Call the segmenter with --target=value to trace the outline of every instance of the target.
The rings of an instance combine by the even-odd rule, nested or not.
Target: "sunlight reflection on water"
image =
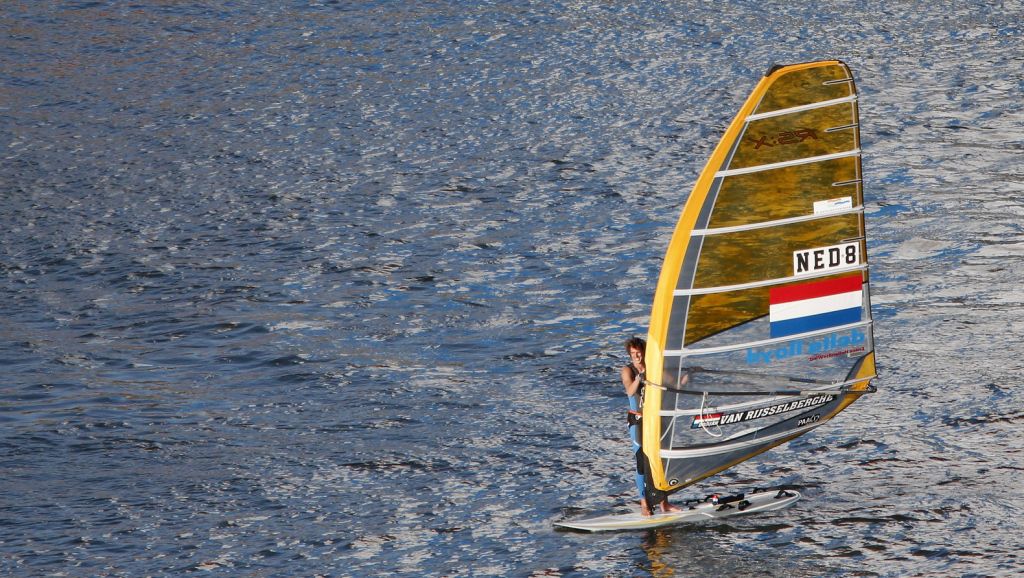
[[[269,575],[684,575],[693,567],[724,575],[1011,575],[1020,572],[1020,447],[1013,432],[1024,415],[1024,398],[1013,388],[1018,374],[1024,203],[1022,90],[1021,7],[1007,2],[1001,12],[967,4],[906,13],[876,2],[773,8],[733,1],[711,15],[694,6],[650,4],[436,3],[237,4],[218,10],[186,5],[79,3],[48,11],[22,4],[5,11],[3,132],[5,207],[0,235],[0,278],[5,298],[0,355],[8,380],[0,392],[3,536],[0,570],[9,574],[136,575],[222,569]],[[798,485],[805,498],[790,510],[717,524],[602,537],[553,532],[550,522],[586,511],[631,507],[630,455],[614,373],[623,336],[644,332],[657,268],[686,193],[745,94],[771,64],[830,57],[849,62],[861,91],[866,201],[881,389],[819,431],[723,474],[695,492],[781,483]]]

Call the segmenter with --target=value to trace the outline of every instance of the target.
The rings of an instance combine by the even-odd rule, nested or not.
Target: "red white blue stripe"
[[[863,287],[861,273],[841,277],[778,287],[772,287],[769,291],[769,304],[770,336],[774,338],[814,331],[861,321],[863,304]]]
[[[698,428],[704,426],[717,426],[722,416],[721,412],[711,414],[695,415],[690,428]]]

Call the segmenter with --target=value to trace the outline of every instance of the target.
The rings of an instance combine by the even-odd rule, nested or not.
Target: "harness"
[[[632,410],[628,410],[627,415],[627,425],[630,426],[636,425],[642,422],[642,413]]]

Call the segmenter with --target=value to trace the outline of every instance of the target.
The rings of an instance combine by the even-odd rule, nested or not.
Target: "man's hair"
[[[625,347],[628,353],[630,348],[635,348],[644,353],[645,355],[646,349],[646,341],[640,337],[632,336],[625,341]]]

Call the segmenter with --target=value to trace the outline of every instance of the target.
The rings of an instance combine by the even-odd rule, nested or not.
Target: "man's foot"
[[[647,517],[651,515],[650,507],[649,508],[645,499],[641,499],[640,503],[641,515]]]
[[[667,501],[662,502],[661,506],[662,512],[666,513],[673,512],[681,512],[684,510],[678,507],[671,504]]]

